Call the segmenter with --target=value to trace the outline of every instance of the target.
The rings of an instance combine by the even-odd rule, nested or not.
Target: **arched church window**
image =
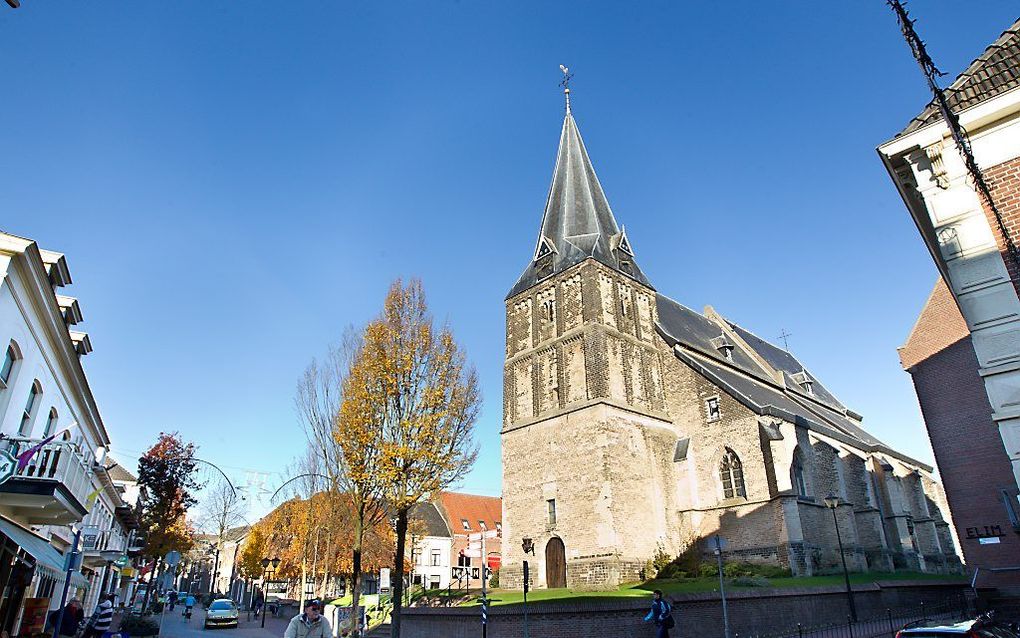
[[[733,450],[726,448],[723,458],[720,465],[720,473],[723,489],[723,496],[727,499],[737,497],[746,498],[746,492],[741,462],[738,456]]]
[[[799,496],[808,496],[808,492],[801,452],[799,449],[795,451],[791,471],[793,486]]]

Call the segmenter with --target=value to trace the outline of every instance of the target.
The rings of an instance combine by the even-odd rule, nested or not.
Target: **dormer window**
[[[711,343],[724,358],[728,360],[733,360],[733,351],[735,346],[731,340],[724,334],[712,339]]]
[[[813,387],[814,379],[804,370],[803,370],[792,375],[792,379],[809,395],[813,395]]]
[[[470,525],[467,519],[462,519],[461,522],[462,522],[462,526],[464,530],[471,530]]]

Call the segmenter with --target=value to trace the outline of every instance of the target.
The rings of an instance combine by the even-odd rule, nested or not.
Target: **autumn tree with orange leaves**
[[[472,433],[481,403],[476,374],[448,326],[435,327],[420,280],[411,280],[405,286],[399,279],[391,285],[381,315],[369,323],[346,378],[336,436],[342,448],[354,448],[359,456],[372,462],[348,468],[371,477],[372,485],[380,485],[389,510],[395,515],[396,549],[391,636],[399,637],[405,549],[409,514],[414,505],[436,498],[440,492],[461,480],[472,466],[478,453]]]
[[[184,442],[178,433],[161,433],[156,443],[140,458],[138,466],[138,483],[142,490],[140,526],[145,539],[145,556],[160,562],[168,551],[188,552],[194,544],[193,531],[186,517],[188,510],[196,501],[193,494],[202,487],[195,475],[195,444]],[[147,599],[152,588],[146,590]],[[164,570],[161,565],[158,576]]]

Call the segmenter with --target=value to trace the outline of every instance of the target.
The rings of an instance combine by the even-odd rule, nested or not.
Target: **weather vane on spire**
[[[569,68],[561,64],[558,66],[562,72],[564,77],[560,84],[560,86],[564,87],[564,91],[567,113],[570,113],[570,94],[569,83],[573,76],[573,74],[569,72]]]

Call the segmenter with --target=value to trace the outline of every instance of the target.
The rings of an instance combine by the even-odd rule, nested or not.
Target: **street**
[[[266,626],[262,629],[260,619],[253,618],[248,622],[246,613],[241,614],[238,627],[203,629],[204,610],[196,609],[190,621],[186,621],[181,615],[179,608],[173,612],[167,612],[163,619],[161,638],[279,638],[283,635],[290,618],[266,618]]]

